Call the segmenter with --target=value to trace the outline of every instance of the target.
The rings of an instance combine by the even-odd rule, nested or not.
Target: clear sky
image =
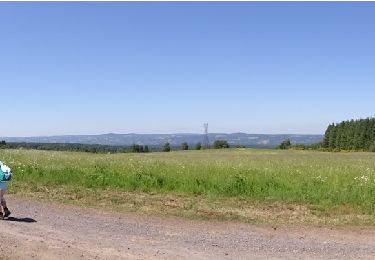
[[[0,136],[22,136],[68,134],[131,133],[203,132],[203,122],[208,122],[210,132],[288,133],[321,134],[328,124],[346,119],[374,116],[375,109],[375,3],[197,3],[141,3],[10,3],[0,2],[0,85],[2,124]]]

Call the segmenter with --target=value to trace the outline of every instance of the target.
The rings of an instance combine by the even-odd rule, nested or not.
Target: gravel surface
[[[131,213],[123,213],[107,212],[71,206],[38,202],[12,196],[8,196],[8,202],[14,217],[7,221],[0,221],[0,259],[143,259],[375,259],[375,227],[316,227],[283,225],[273,226],[257,226],[240,223],[190,220],[168,217],[155,217],[143,216]]]

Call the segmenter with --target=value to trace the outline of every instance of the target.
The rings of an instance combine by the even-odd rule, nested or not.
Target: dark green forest
[[[375,118],[368,118],[364,119],[342,121],[341,123],[333,123],[328,126],[325,132],[324,138],[322,142],[308,145],[304,144],[293,143],[288,139],[283,141],[278,147],[280,149],[309,150],[332,151],[338,152],[339,151],[368,151],[375,152]]]
[[[163,146],[158,146],[142,145],[134,144],[130,146],[120,145],[109,145],[91,144],[69,143],[27,143],[23,142],[17,143],[8,143],[4,141],[0,141],[0,149],[29,149],[36,150],[59,151],[89,152],[92,153],[129,153],[127,152],[136,153],[144,153],[155,152],[159,151],[168,152],[172,150],[189,150],[189,145],[186,143],[182,143],[181,146],[173,146],[168,143],[163,144]],[[199,143],[196,147],[197,151],[201,149],[201,144]]]
[[[326,149],[339,151],[346,150],[375,151],[375,118],[365,118],[367,119],[352,120],[344,121],[340,123],[334,124],[329,125],[325,133],[324,139],[322,143],[322,147]]]
[[[120,146],[102,145],[85,144],[69,143],[7,143],[4,141],[0,141],[0,149],[25,149],[42,150],[65,151],[87,152],[96,153],[113,153],[136,152],[144,152],[144,150],[140,151],[141,150],[135,151],[133,147]],[[147,146],[147,151],[149,149]]]

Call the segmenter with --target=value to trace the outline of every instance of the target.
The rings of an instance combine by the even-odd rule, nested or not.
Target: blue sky
[[[0,82],[3,125],[0,136],[21,136],[71,134],[130,133],[202,132],[202,123],[208,121],[210,132],[285,133],[321,134],[330,122],[375,115],[375,3],[202,3],[145,3],[2,3],[0,5]]]

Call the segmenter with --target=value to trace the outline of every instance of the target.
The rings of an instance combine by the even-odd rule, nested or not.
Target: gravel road
[[[102,212],[97,210],[56,204],[38,202],[12,196],[8,196],[8,203],[13,212],[11,220],[5,221],[0,221],[0,259],[145,259],[375,259],[375,228],[353,227],[334,227],[278,226],[257,226],[239,223],[219,222],[143,216],[131,213]]]

